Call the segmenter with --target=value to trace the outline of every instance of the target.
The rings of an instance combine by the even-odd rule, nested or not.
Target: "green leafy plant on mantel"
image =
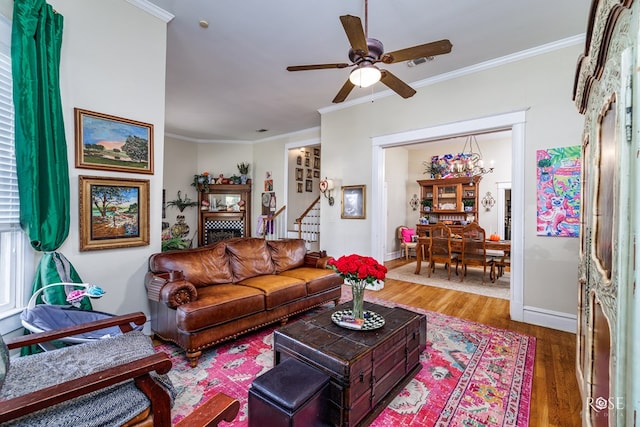
[[[239,173],[244,175],[248,174],[250,165],[251,164],[243,162],[238,164],[237,165],[237,166]]]
[[[186,194],[184,198],[185,199],[181,198],[181,191],[177,191],[177,199],[173,200],[167,202],[167,206],[173,206],[178,208],[181,213],[184,209],[188,207],[197,206],[199,202],[191,200]]]

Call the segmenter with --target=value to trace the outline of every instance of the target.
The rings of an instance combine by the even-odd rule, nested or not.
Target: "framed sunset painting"
[[[146,123],[81,109],[75,107],[75,140],[76,144],[75,157],[75,165],[79,168],[138,173],[153,174],[153,125]]]

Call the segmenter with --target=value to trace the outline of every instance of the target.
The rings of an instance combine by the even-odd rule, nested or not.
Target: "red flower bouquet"
[[[352,287],[353,301],[353,317],[357,319],[362,319],[364,315],[363,304],[364,291],[367,285],[379,280],[381,281],[385,279],[387,268],[371,257],[367,257],[355,254],[342,256],[336,260],[332,258],[328,262],[328,266],[333,269]]]
[[[342,256],[336,260],[332,258],[328,261],[328,265],[332,268],[337,271],[340,276],[350,282],[356,282],[363,281],[367,283],[373,283],[377,280],[384,280],[387,272],[387,268],[379,263],[373,258],[354,254]]]

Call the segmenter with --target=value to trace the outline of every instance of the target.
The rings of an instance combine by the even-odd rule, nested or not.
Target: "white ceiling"
[[[196,141],[252,141],[320,126],[320,109],[333,105],[331,101],[347,79],[351,68],[292,72],[285,71],[287,66],[296,65],[348,62],[349,43],[339,19],[340,15],[350,14],[360,16],[364,25],[364,0],[148,0],[176,17],[168,23],[165,133]],[[381,40],[387,52],[447,38],[453,44],[452,52],[415,67],[408,67],[406,62],[383,66],[413,87],[425,79],[561,40],[577,38],[586,31],[590,0],[370,0],[369,5],[368,36]],[[354,88],[346,102],[371,95],[371,89]],[[373,92],[388,92],[390,96],[398,96],[380,82],[373,86]],[[198,25],[204,19],[210,25],[205,29]],[[257,129],[268,129],[260,134]]]

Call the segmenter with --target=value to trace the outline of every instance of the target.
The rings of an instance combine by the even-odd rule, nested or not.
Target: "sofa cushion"
[[[182,271],[186,280],[190,282],[198,288],[212,284],[224,283],[228,283],[233,281],[229,259],[226,253],[224,241],[217,244],[213,245],[191,250],[183,251],[174,251],[154,254],[150,257],[149,264],[149,270],[155,273],[177,271]]]
[[[258,289],[265,294],[265,304],[267,309],[272,309],[290,302],[296,300],[304,298],[307,294],[305,281],[297,278],[277,275],[263,275],[243,280],[238,284]]]
[[[301,267],[285,271],[279,274],[281,276],[285,276],[292,277],[303,280],[307,283],[307,294],[310,295],[323,292],[336,287],[343,283],[343,279],[333,270],[307,267]]]
[[[270,274],[275,274],[275,268],[271,259],[271,254],[264,239],[254,238],[243,238],[239,239],[228,240],[226,246],[234,281],[235,282],[240,282],[245,279],[261,275]]]
[[[271,256],[277,273],[279,273],[294,268],[302,266],[304,263],[306,251],[305,243],[303,239],[289,239],[285,240],[277,240],[267,241],[267,245],[271,251]]]
[[[205,287],[198,290],[198,300],[189,303],[178,307],[176,313],[177,329],[187,332],[193,332],[211,327],[265,310],[265,297],[263,292],[256,288],[229,283]]]

